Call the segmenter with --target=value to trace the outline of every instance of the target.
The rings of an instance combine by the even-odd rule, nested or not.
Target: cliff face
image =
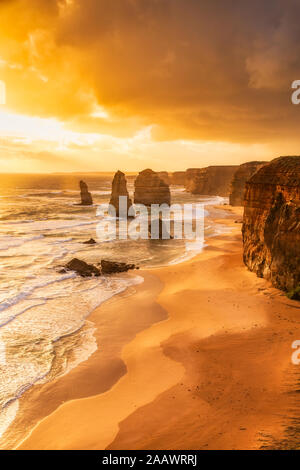
[[[270,280],[274,286],[284,290],[290,290],[296,288],[300,283],[300,157],[281,157],[262,167],[246,184],[243,229],[244,261],[248,268],[259,276]]]
[[[169,185],[164,182],[155,172],[150,169],[148,169],[139,173],[135,181],[135,187],[134,202],[137,204],[143,204],[148,206],[152,204],[161,204],[165,203],[170,205],[171,198],[170,193]]]
[[[185,185],[185,187],[186,191],[191,192],[193,191],[194,187],[196,187],[196,181],[198,177],[200,177],[201,172],[203,172],[207,169],[191,168],[186,170]]]
[[[81,200],[81,205],[93,205],[93,202],[91,194],[88,190],[88,186],[87,185],[84,181],[80,181]]]
[[[210,167],[199,169],[188,169],[186,173],[185,189],[193,194],[214,195],[226,197],[229,196],[231,183],[234,174],[238,167],[236,166],[210,166]]]
[[[185,171],[180,171],[174,172],[169,173],[165,171],[160,171],[162,172],[157,172],[159,178],[163,180],[166,184],[171,185],[180,185],[184,186],[185,185],[186,173]]]
[[[127,198],[127,212],[132,205],[132,202],[130,198],[129,199],[129,194],[127,188],[127,183],[126,179],[125,174],[120,171],[118,171],[114,176],[114,178],[112,184],[112,191],[111,195],[110,204],[114,206],[116,210],[116,215],[118,218],[120,214],[119,211],[120,210],[119,203],[119,196],[123,196]]]
[[[180,185],[184,186],[185,184],[186,177],[186,173],[187,172],[183,171],[172,172],[170,179],[171,177],[171,184],[176,185]]]
[[[247,181],[251,178],[254,173],[268,163],[264,162],[254,161],[252,162],[248,162],[241,165],[235,173],[231,185],[231,190],[229,198],[229,201],[232,206],[243,206],[244,202],[245,186]]]

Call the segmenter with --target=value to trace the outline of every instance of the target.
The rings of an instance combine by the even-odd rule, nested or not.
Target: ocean
[[[92,355],[97,347],[93,334],[94,326],[89,320],[90,313],[105,301],[133,285],[144,282],[138,270],[131,273],[96,278],[84,279],[71,272],[61,273],[61,267],[75,256],[90,263],[96,263],[103,259],[133,263],[141,267],[154,267],[179,262],[196,254],[203,249],[203,244],[188,244],[183,240],[117,240],[89,245],[82,243],[92,238],[97,239],[97,205],[109,203],[112,175],[94,174],[72,175],[0,175],[0,384],[0,437],[12,423],[18,410],[18,400],[24,392],[36,384],[47,382],[65,374]],[[185,192],[183,188],[173,186],[171,190],[173,203],[183,203],[200,202],[205,204],[206,215],[212,214],[214,205],[225,203],[225,198],[193,196]],[[94,205],[90,207],[80,206],[79,182],[81,178],[87,183],[94,199]],[[224,230],[221,225],[211,224],[208,217],[205,221],[205,239]],[[128,177],[128,188],[132,197],[134,186],[133,177]]]

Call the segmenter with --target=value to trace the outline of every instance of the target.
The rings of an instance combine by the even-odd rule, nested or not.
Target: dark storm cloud
[[[119,0],[79,0],[72,12],[60,25],[57,35],[58,44],[67,44],[82,52],[87,69],[95,85],[99,101],[106,106],[126,109],[129,114],[137,114],[186,134],[203,137],[250,139],[274,136],[282,122],[280,113],[287,115],[292,126],[296,111],[289,104],[291,82],[300,77],[300,30],[298,23],[300,12],[300,3],[293,0],[255,1],[241,0]],[[284,123],[283,132],[288,131],[288,127]]]

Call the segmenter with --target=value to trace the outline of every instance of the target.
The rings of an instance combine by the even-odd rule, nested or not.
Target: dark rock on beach
[[[93,245],[97,243],[92,237],[90,240],[83,242],[83,244],[89,245]]]
[[[67,269],[65,268],[63,268],[59,270],[58,273],[61,274],[66,274],[67,273]]]
[[[133,269],[139,269],[133,264],[128,264],[119,262],[115,262],[106,260],[102,260],[98,265],[99,267],[89,264],[84,261],[75,258],[71,260],[61,272],[74,271],[82,277],[89,277],[94,276],[98,277],[103,275],[126,272]]]
[[[125,272],[136,268],[137,267],[133,264],[129,264],[118,262],[114,262],[106,260],[101,260],[100,267],[101,265],[101,270],[102,274],[109,274]]]
[[[83,261],[76,258],[73,258],[65,267],[69,270],[74,271],[78,274],[83,277],[99,276],[102,274],[101,273],[100,269],[93,265],[87,263]]]

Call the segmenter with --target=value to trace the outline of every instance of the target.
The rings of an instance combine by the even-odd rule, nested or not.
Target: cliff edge
[[[296,288],[300,283],[300,156],[293,157],[281,157],[264,166],[246,183],[244,216],[243,225],[244,262],[248,268],[259,276],[270,280],[275,287],[288,291]]]

